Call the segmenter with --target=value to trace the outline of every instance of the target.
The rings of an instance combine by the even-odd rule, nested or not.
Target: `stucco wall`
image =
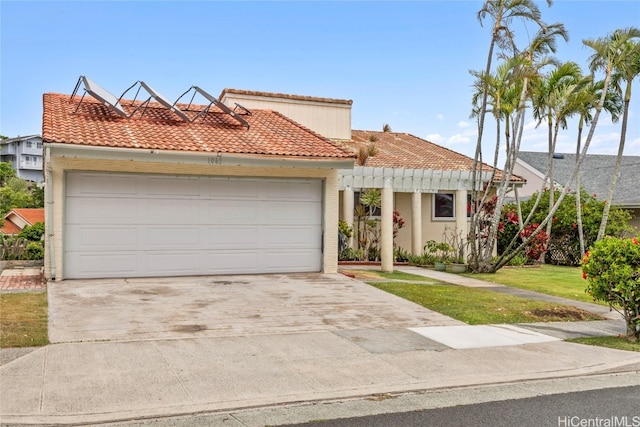
[[[453,230],[456,226],[456,222],[455,218],[434,220],[432,217],[432,206],[433,196],[430,192],[421,194],[422,206],[422,234],[421,248],[429,240],[442,241],[443,235],[446,227]],[[399,230],[398,234],[395,240],[396,245],[410,252],[412,247],[411,238],[412,206],[412,193],[396,192],[394,195],[394,209],[398,210],[405,221],[405,227]],[[339,200],[339,205],[340,219],[344,218],[342,203],[342,191],[340,191]]]
[[[324,238],[323,269],[324,273],[335,273],[337,269],[337,234],[338,208],[338,172],[334,169],[289,168],[283,167],[274,168],[192,164],[162,163],[64,157],[56,157],[52,151],[51,163],[52,169],[51,177],[53,182],[47,184],[45,191],[53,193],[53,205],[45,204],[45,217],[50,222],[52,215],[55,265],[51,265],[51,261],[48,255],[45,260],[45,274],[48,280],[55,276],[56,281],[64,279],[62,275],[64,262],[63,251],[65,189],[64,191],[65,171],[94,171],[189,175],[222,176],[286,177],[316,178],[324,180],[323,206]],[[47,249],[50,249],[48,231],[46,241]]]

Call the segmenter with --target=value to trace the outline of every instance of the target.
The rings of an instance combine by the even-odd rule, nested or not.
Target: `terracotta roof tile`
[[[38,222],[44,222],[45,220],[44,213],[44,209],[40,208],[15,208],[6,215],[9,216],[12,212],[24,219],[27,222],[32,225]]]
[[[356,154],[360,147],[367,147],[371,142],[370,138],[374,136],[377,155],[368,158],[366,166],[373,167],[381,167],[438,170],[457,171],[470,171],[473,166],[473,159],[464,155],[407,133],[372,131],[352,130],[352,141],[338,143],[340,146]],[[488,171],[492,170],[491,166],[483,164],[483,170]],[[524,179],[514,176],[512,180],[517,182]],[[502,171],[498,170],[498,178]]]
[[[4,223],[0,229],[0,233],[9,235],[18,234],[21,232],[21,229],[16,225],[10,221],[5,219]]]
[[[348,159],[354,157],[351,153],[340,148],[329,140],[276,112],[268,110],[252,110],[252,115],[242,116],[250,125],[249,129],[216,107],[211,107],[208,113],[189,123],[185,122],[172,112],[156,103],[150,103],[143,116],[140,109],[130,118],[121,117],[87,95],[79,105],[80,96],[72,98],[68,95],[47,93],[43,97],[43,142],[78,145],[197,152],[206,152],[256,155],[287,156],[328,159]],[[186,111],[186,105],[178,105],[191,119],[206,107],[193,105]],[[121,104],[127,113],[131,112],[138,104],[122,99]]]

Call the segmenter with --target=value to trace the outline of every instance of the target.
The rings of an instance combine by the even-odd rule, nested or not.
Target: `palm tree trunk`
[[[632,80],[627,81],[624,100],[624,107],[622,115],[622,122],[620,139],[616,162],[607,198],[605,204],[601,223],[596,241],[600,240],[604,237],[611,205],[613,200],[613,196],[620,172],[620,168],[625,144],[627,127],[629,104],[630,104],[631,88]]]
[[[581,202],[580,170],[576,177],[576,217],[579,241],[580,253],[581,260],[585,254],[585,247],[583,225],[582,221]],[[578,127],[577,143],[576,148],[576,164],[580,155],[581,137],[583,128],[584,120],[584,116],[585,115],[581,114]]]

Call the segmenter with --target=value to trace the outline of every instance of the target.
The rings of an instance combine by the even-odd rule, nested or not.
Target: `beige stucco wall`
[[[323,206],[324,234],[323,273],[333,273],[337,272],[338,248],[337,224],[338,220],[338,174],[337,169],[269,167],[250,167],[194,164],[161,163],[69,157],[56,157],[52,150],[51,165],[51,183],[47,183],[45,191],[53,193],[53,204],[45,204],[47,222],[52,220],[53,245],[55,266],[51,265],[50,256],[45,256],[45,274],[48,280],[55,276],[56,280],[63,280],[64,250],[64,237],[65,171],[131,172],[138,173],[219,176],[234,176],[316,178],[324,180]],[[51,249],[48,230],[45,243],[49,252]]]
[[[515,162],[513,173],[525,179],[526,179],[526,184],[518,189],[518,193],[519,197],[528,197],[537,192],[541,189],[544,181],[543,178],[529,168],[524,166],[518,162]]]
[[[421,248],[429,240],[442,241],[445,228],[455,229],[456,225],[456,218],[434,220],[432,216],[432,206],[433,196],[430,192],[421,194],[422,206],[422,237]],[[401,216],[405,221],[405,226],[399,230],[398,234],[394,242],[398,246],[410,252],[412,247],[411,240],[412,199],[412,193],[400,192],[394,193],[394,209],[398,210]],[[343,192],[340,190],[339,203],[340,220],[344,218],[342,199]]]
[[[267,109],[276,111],[318,133],[329,139],[351,140],[351,105],[324,102],[310,101],[282,98],[230,93],[226,93],[222,101],[231,108],[237,103],[248,109]]]

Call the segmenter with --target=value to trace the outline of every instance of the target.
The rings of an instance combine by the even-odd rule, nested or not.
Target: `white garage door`
[[[64,245],[64,273],[67,278],[140,277],[190,275],[301,272],[319,272],[322,264],[322,182],[318,180],[154,175],[69,172],[66,178],[66,195]]]

